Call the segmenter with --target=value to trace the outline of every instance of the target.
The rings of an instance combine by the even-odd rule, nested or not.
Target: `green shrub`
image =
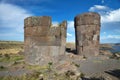
[[[22,55],[13,55],[5,54],[4,57],[0,57],[0,62],[12,62],[22,60],[24,59],[24,56]]]
[[[49,62],[48,65],[48,71],[51,71],[52,69],[53,62]]]
[[[5,58],[10,59],[10,55],[8,54],[4,54]]]

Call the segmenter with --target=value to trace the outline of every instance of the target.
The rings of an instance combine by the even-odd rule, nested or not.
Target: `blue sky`
[[[67,20],[68,21],[67,38],[67,42],[75,42],[74,25],[74,17],[79,14],[81,14],[87,12],[98,12],[101,16],[101,25],[100,42],[103,43],[116,43],[120,42],[120,0],[0,0],[0,40],[9,40],[20,41],[24,41],[24,19],[29,16],[41,16],[45,15],[53,17],[52,18],[53,24],[57,24],[63,21],[63,20]]]

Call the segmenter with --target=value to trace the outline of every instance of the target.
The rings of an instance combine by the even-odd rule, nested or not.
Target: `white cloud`
[[[120,22],[120,7],[119,9],[113,10],[103,15],[101,15],[101,19],[102,23],[111,22]]]
[[[108,36],[103,36],[102,35],[101,40],[108,39],[120,39],[120,35],[106,35]]]
[[[33,14],[28,13],[28,11],[18,6],[11,4],[4,3],[0,3],[0,28],[7,28],[12,29],[13,33],[12,31],[11,33],[12,35],[16,34],[23,33],[24,21],[25,18],[32,15]],[[3,34],[7,35],[4,33],[0,33],[1,34],[2,34],[5,35]],[[6,33],[10,33],[10,32],[6,32]],[[9,34],[8,36],[10,36]]]
[[[68,33],[67,32],[67,36],[72,37],[72,34]]]
[[[120,35],[108,35],[107,37],[109,38],[120,39]]]
[[[100,5],[94,5],[94,6],[89,8],[89,12],[90,11],[98,12],[101,16],[101,21],[102,23],[113,22],[120,22],[120,8],[115,10],[113,10],[110,8],[106,6]]]
[[[1,26],[0,27],[13,27],[15,28],[18,27],[16,28],[21,27],[23,28],[23,22],[26,17],[31,16],[31,14],[30,14],[24,9],[22,9],[22,8],[15,5],[2,3],[0,5],[0,17],[1,25],[0,23]]]
[[[106,32],[103,32],[103,34],[106,34]]]
[[[100,39],[100,43],[119,43],[120,41],[120,35],[108,35],[106,36],[101,36]]]
[[[97,5],[92,6],[94,7],[90,7],[89,11],[95,11],[100,10],[98,11],[103,10],[108,10],[109,8],[107,6]]]
[[[68,28],[74,28],[74,21],[68,21]]]
[[[68,25],[67,26],[67,42],[75,42],[75,32],[74,25],[74,21],[67,21]]]
[[[120,8],[116,9],[113,9],[103,5],[95,5],[92,7],[90,7],[89,11],[91,11],[98,12],[101,16],[101,27],[102,25],[101,29],[100,42],[105,43],[111,43],[120,42],[120,35],[119,34],[120,30],[119,25],[120,27]],[[102,0],[103,4],[105,0]],[[109,35],[110,34],[112,35]]]
[[[58,26],[59,24],[59,22],[55,21],[53,21],[52,24],[52,26]]]

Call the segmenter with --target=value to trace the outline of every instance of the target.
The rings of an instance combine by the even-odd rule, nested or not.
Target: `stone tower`
[[[92,55],[96,55],[99,54],[99,43],[100,27],[100,15],[98,13],[90,12],[89,13],[85,13],[80,15],[77,15],[74,20],[75,24],[75,28],[76,42],[76,48],[77,54],[88,56]]]
[[[63,55],[65,53],[66,37],[66,33],[67,23],[68,22],[64,21],[60,24],[56,26],[52,26],[51,19],[51,17],[47,16],[42,16],[40,17],[29,17],[24,20],[24,41],[25,41],[24,45],[25,49],[24,49],[26,60],[27,63],[32,64],[41,65],[49,62],[52,61],[53,58],[51,58],[59,55]]]

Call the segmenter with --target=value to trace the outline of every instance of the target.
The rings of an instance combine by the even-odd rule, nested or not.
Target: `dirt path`
[[[28,73],[30,73],[30,71],[23,69],[17,69],[19,70],[11,71],[0,71],[0,76],[18,76]]]
[[[96,76],[98,75],[101,76],[99,75],[103,76],[107,74],[108,74],[119,79],[120,80],[120,60],[110,59],[102,60],[104,59],[98,58],[90,57],[92,58],[88,58],[87,60],[80,61],[80,66],[79,70],[85,74],[85,75],[90,76],[95,75]]]

